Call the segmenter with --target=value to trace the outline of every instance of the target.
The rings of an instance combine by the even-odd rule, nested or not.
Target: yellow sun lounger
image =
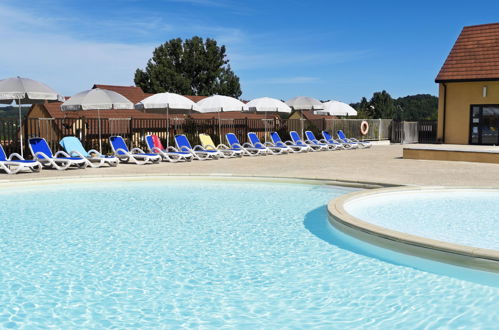
[[[243,151],[241,150],[230,148],[224,144],[220,144],[216,147],[211,137],[207,134],[201,133],[199,137],[202,147],[208,150],[214,150],[219,151],[222,157],[228,157],[226,158],[235,157],[241,157],[243,153]]]

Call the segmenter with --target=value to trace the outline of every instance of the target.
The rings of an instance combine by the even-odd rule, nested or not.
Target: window
[[[471,105],[470,122],[470,144],[493,145],[499,145],[499,105]]]

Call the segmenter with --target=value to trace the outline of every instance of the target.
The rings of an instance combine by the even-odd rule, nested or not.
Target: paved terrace
[[[377,183],[401,185],[431,185],[499,187],[499,165],[494,164],[402,159],[402,145],[385,145],[363,150],[324,152],[258,157],[247,157],[236,159],[224,159],[216,161],[194,161],[190,163],[169,163],[163,162],[157,165],[145,165],[121,164],[116,168],[108,168],[60,171],[52,170],[44,170],[40,173],[23,174],[13,175],[0,174],[0,182],[6,180],[28,180],[40,178],[59,178],[95,176],[159,175],[163,174],[174,175],[226,175],[288,177],[292,177],[373,183]]]

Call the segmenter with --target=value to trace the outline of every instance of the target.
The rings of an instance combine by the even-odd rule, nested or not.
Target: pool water
[[[329,224],[325,205],[332,198],[351,191],[344,188],[301,184],[150,180],[152,181],[84,183],[9,190],[0,192],[0,328],[26,327],[83,328],[181,327],[228,328],[428,328],[492,328],[499,324],[499,288],[426,272],[373,258],[349,248]]]
[[[352,215],[367,222],[389,229],[446,242],[499,251],[499,190],[486,190],[467,189],[463,190],[414,191],[391,193],[382,193],[357,199],[345,204],[345,210]]]

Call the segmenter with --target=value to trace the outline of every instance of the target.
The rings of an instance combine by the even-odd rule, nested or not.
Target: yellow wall
[[[470,118],[470,105],[495,104],[499,104],[499,82],[485,82],[450,82],[446,83],[446,104],[445,143],[454,144],[469,144]],[[443,134],[444,85],[440,82],[439,91],[438,118],[438,139],[442,140]],[[483,98],[483,87],[487,85],[487,96]]]

